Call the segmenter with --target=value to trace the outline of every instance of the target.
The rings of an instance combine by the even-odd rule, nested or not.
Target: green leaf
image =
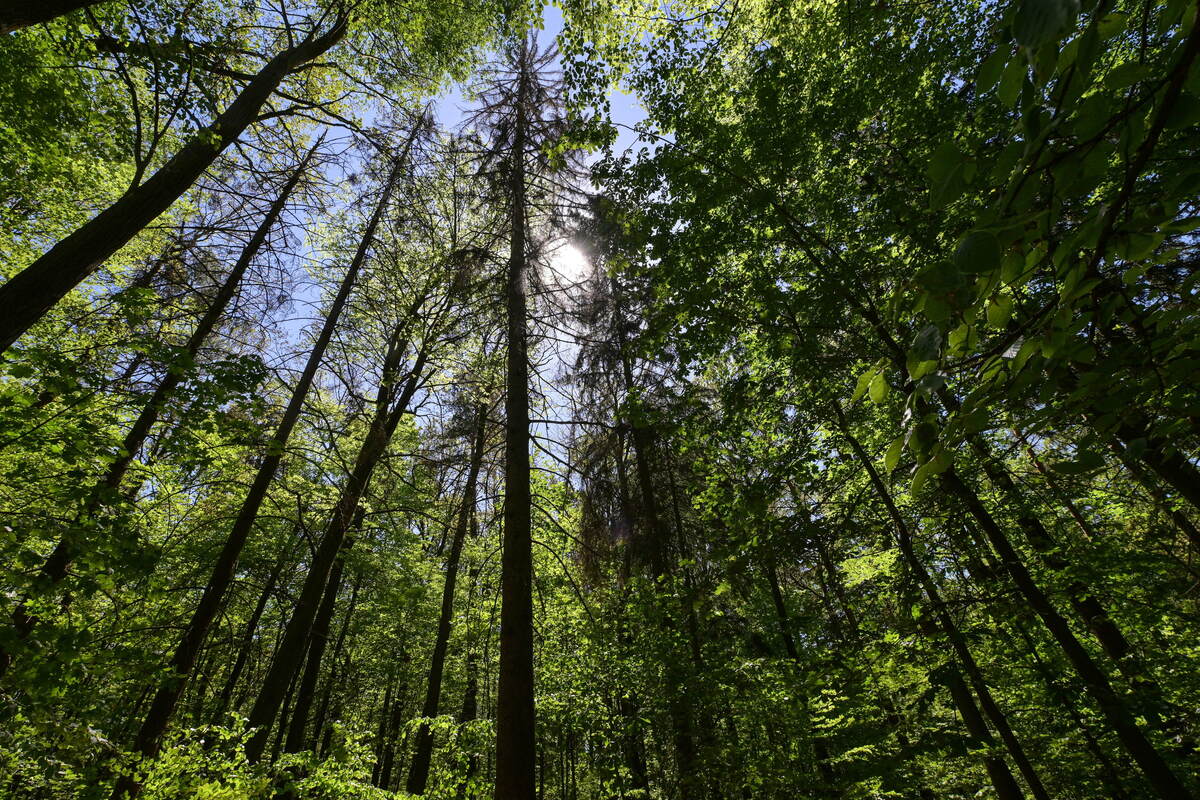
[[[1078,12],[1078,6],[1068,0],[1023,0],[1018,8],[1013,27],[1013,35],[1018,43],[1027,47],[1038,47],[1055,41],[1062,36]]]
[[[1081,474],[1093,471],[1104,466],[1104,458],[1097,453],[1089,451],[1079,451],[1074,460],[1055,462],[1049,465],[1052,470],[1065,474]]]
[[[1113,12],[1106,15],[1099,20],[1097,24],[1098,35],[1103,41],[1114,37],[1124,32],[1127,25],[1128,17],[1125,13]]]
[[[982,64],[977,75],[976,88],[979,93],[986,93],[996,86],[1008,62],[1010,54],[1006,48],[1002,48],[991,54]]]
[[[1020,58],[1012,58],[1002,74],[997,92],[998,99],[1006,107],[1011,107],[1018,99],[1027,70],[1024,60]]]
[[[1012,297],[1001,294],[993,296],[986,308],[986,316],[989,326],[999,329],[1005,328],[1012,315],[1014,306]]]
[[[904,441],[905,437],[901,436],[893,440],[885,453],[883,461],[886,471],[891,472],[898,465],[904,449]]]
[[[872,402],[878,405],[883,403],[886,399],[889,393],[890,387],[884,375],[880,371],[871,382],[869,388],[869,395]]]
[[[1167,112],[1165,120],[1165,128],[1173,130],[1177,130],[1190,127],[1200,122],[1200,100],[1190,93],[1184,92],[1177,99],[1175,103]]]
[[[927,173],[930,187],[930,204],[932,210],[939,210],[955,200],[965,190],[965,180],[963,176],[964,157],[954,141],[950,140],[939,145],[932,154]]]
[[[915,282],[921,287],[935,295],[943,295],[954,291],[963,285],[963,279],[956,266],[948,261],[938,261],[921,270],[915,277]]]
[[[868,390],[872,383],[873,379],[877,372],[874,367],[859,376],[855,389],[851,397],[850,404],[856,403]]]
[[[942,339],[940,330],[935,325],[927,325],[916,334],[910,347],[909,356],[918,361],[937,361],[940,352]]]
[[[1124,89],[1142,80],[1151,74],[1151,69],[1146,65],[1135,62],[1125,62],[1113,68],[1104,78],[1104,83],[1107,88],[1115,91]]]
[[[951,459],[948,451],[942,450],[937,454],[917,469],[912,480],[910,491],[914,494],[918,493],[929,477],[943,473],[951,466]]]
[[[969,233],[960,240],[955,252],[954,261],[959,270],[968,274],[977,275],[991,272],[998,269],[1001,263],[1001,248],[995,235],[985,231],[974,231]]]

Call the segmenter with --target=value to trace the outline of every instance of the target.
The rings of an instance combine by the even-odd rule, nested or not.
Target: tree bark
[[[487,407],[481,406],[478,412],[475,434],[459,512],[446,564],[446,573],[435,643],[431,659],[422,716],[428,719],[438,716],[443,671],[451,629],[456,582],[463,545],[468,531],[476,500],[476,485],[482,462],[486,429]],[[420,795],[424,793],[431,761],[433,746],[433,735],[428,723],[422,723],[417,733],[413,756],[405,788],[409,794]]]
[[[833,407],[839,428],[851,447],[892,520],[898,544],[907,564],[917,579],[926,598],[929,609],[935,614],[942,632],[949,640],[961,667],[966,671],[981,705],[997,728],[1005,747],[1022,773],[1038,800],[1049,800],[1049,796],[998,706],[995,703],[962,633],[948,613],[935,583],[913,548],[911,532],[867,453],[852,432],[841,408],[834,403]],[[987,747],[994,741],[985,723],[980,730],[976,720],[983,721],[972,698],[956,688],[955,681],[963,682],[957,670],[952,670],[950,686],[952,695],[972,736]],[[1000,798],[1022,798],[1023,794],[1006,764],[995,756],[984,754],[985,767]]]
[[[371,245],[377,227],[392,193],[413,138],[409,138],[404,155],[396,163],[327,315],[279,425],[256,472],[255,478],[214,567],[201,599],[170,663],[171,674],[160,687],[139,733],[135,751],[147,757],[156,754],[179,697],[191,673],[197,655],[221,601],[232,583],[239,557],[258,516],[258,512],[277,471],[292,431],[295,426],[339,318],[348,300]],[[118,783],[113,795],[114,800],[137,793],[140,789],[131,779]]]
[[[214,716],[214,724],[221,724],[241,675],[248,660],[253,641],[254,634],[271,595],[282,572],[288,554],[287,550],[281,552],[260,594],[252,613],[247,621],[235,661],[224,684],[217,703],[217,712]]]
[[[0,321],[0,352],[4,351],[55,304],[175,202],[215,160],[257,118],[264,104],[290,72],[323,54],[344,36],[348,19],[340,16],[326,32],[317,36],[315,31],[303,40],[273,57],[241,91],[235,100],[208,127],[198,132],[164,165],[145,182],[127,191],[115,202],[65,238],[0,287],[0,307],[6,310]]]
[[[315,716],[311,740],[314,751],[324,752],[325,748],[321,745],[332,698],[340,678],[345,675],[349,667],[349,656],[342,663],[342,655],[350,625],[356,608],[362,577],[361,569],[355,576],[347,609],[345,613],[331,658],[333,666],[324,686],[321,702]]]
[[[510,220],[510,247],[506,293],[507,326],[505,478],[503,513],[503,550],[501,564],[501,603],[499,673],[496,719],[496,743],[495,800],[532,800],[535,791],[536,763],[533,655],[531,484],[526,313],[526,189],[525,185],[526,109],[529,80],[528,45],[523,45],[520,64],[509,180]]]
[[[939,476],[943,487],[961,500],[978,523],[1002,561],[1021,594],[1041,619],[1083,681],[1093,699],[1127,752],[1137,764],[1157,794],[1165,800],[1184,800],[1192,796],[1140,728],[1128,706],[1114,691],[1106,676],[1075,636],[1067,623],[1034,580],[1007,536],[983,506],[978,497],[951,468]]]

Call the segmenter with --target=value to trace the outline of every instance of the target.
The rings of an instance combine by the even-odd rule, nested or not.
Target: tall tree
[[[122,197],[0,286],[0,303],[10,310],[0,328],[0,352],[6,349],[57,302],[162,213],[186,191],[230,144],[238,140],[245,130],[259,118],[266,103],[287,77],[325,53],[344,36],[349,21],[347,9],[339,7],[322,15],[303,37],[271,58],[238,94],[232,103],[206,127],[198,132],[150,178],[126,192]]]

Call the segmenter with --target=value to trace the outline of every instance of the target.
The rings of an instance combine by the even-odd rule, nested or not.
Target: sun
[[[580,249],[569,243],[564,243],[553,252],[550,258],[550,263],[553,279],[563,285],[569,285],[578,283],[586,277],[590,265],[588,259]]]

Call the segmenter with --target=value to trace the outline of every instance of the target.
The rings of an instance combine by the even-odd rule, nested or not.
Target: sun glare
[[[550,260],[550,265],[555,275],[555,279],[565,285],[577,283],[585,277],[589,267],[588,259],[578,248],[570,244],[563,244],[555,250]]]

